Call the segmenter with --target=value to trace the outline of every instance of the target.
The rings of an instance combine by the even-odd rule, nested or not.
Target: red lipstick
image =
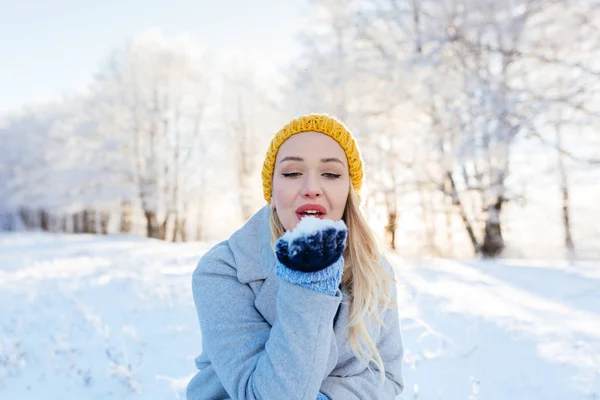
[[[324,218],[327,212],[326,208],[324,206],[317,204],[305,204],[297,208],[296,213],[299,220],[305,217],[309,216],[313,216],[322,219]]]

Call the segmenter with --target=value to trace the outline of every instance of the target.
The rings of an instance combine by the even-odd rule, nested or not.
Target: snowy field
[[[190,275],[199,257],[209,246],[197,243],[173,244],[139,238],[35,234],[0,234],[0,400],[59,399],[183,399],[188,378],[195,372],[193,359],[201,351],[201,338],[190,290]],[[393,257],[402,285],[399,296],[405,342],[405,375],[407,387],[402,399],[495,400],[559,400],[600,399],[600,263],[529,262],[505,259],[502,264],[491,262],[461,262],[445,260],[408,261]]]

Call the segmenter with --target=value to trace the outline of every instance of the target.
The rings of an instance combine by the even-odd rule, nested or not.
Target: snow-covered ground
[[[210,245],[197,243],[173,244],[139,238],[60,235],[30,233],[0,235],[0,400],[53,399],[182,399],[187,381],[195,371],[193,359],[201,350],[201,338],[190,290],[190,275],[199,257]],[[404,332],[407,389],[401,399],[495,400],[570,399],[600,399],[600,263],[576,263],[506,260],[501,264],[493,262],[462,262],[438,259],[413,261],[393,257],[401,283],[399,300]]]

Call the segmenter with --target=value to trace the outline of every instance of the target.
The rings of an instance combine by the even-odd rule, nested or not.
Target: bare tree
[[[380,110],[373,114],[392,112],[410,102],[419,106],[430,127],[431,153],[415,163],[436,163],[435,167],[423,168],[428,173],[416,179],[415,190],[422,190],[421,179],[431,180],[434,189],[449,197],[464,226],[475,253],[491,256],[499,255],[505,247],[502,226],[502,209],[506,202],[519,197],[519,193],[511,193],[506,183],[510,173],[510,153],[518,134],[529,131],[532,120],[540,121],[540,108],[534,105],[550,100],[548,88],[536,81],[535,67],[542,65],[553,69],[581,70],[590,75],[594,75],[586,59],[573,49],[560,42],[560,51],[548,55],[548,42],[556,43],[560,39],[556,32],[571,26],[574,19],[562,20],[568,4],[564,1],[548,2],[544,0],[501,4],[490,0],[472,2],[454,1],[435,2],[424,0],[405,2],[372,0],[357,8],[356,23],[358,27],[357,48],[367,59],[379,59],[376,63],[369,63],[371,79],[386,80],[389,91],[388,102],[379,102]],[[583,107],[581,96],[570,95],[561,98],[573,107]],[[591,12],[589,1],[577,3],[579,19],[589,26],[590,19],[582,18],[581,9]],[[406,74],[412,77],[411,81],[403,79]],[[574,30],[580,34],[588,28]],[[573,55],[576,62],[567,61]]]
[[[239,56],[234,55],[229,57],[227,63],[228,67],[223,71],[223,82],[222,113],[227,131],[227,137],[234,152],[227,152],[235,158],[229,160],[237,167],[236,173],[239,204],[241,217],[245,222],[255,213],[262,201],[262,193],[259,182],[261,163],[270,137],[275,134],[280,125],[282,118],[278,114],[278,108],[267,94],[268,92],[260,87],[257,79],[255,67],[250,63]]]
[[[105,129],[117,133],[121,142],[124,156],[131,161],[131,175],[146,222],[146,236],[166,239],[170,228],[171,241],[183,236],[182,229],[184,225],[181,213],[183,205],[181,184],[183,165],[191,161],[191,147],[198,134],[208,90],[208,80],[202,63],[184,46],[168,43],[149,35],[135,41],[122,51],[115,52],[108,63],[108,71],[99,78],[99,86],[109,93],[104,99],[108,102],[106,106],[111,117]]]

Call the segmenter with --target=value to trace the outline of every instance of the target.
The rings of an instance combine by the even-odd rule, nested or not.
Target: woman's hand
[[[303,272],[313,272],[321,270],[333,264],[342,256],[346,243],[348,231],[343,221],[335,222],[328,220],[320,220],[314,217],[305,217],[299,222],[294,231],[286,233],[275,242],[275,250],[278,261],[290,269]]]

